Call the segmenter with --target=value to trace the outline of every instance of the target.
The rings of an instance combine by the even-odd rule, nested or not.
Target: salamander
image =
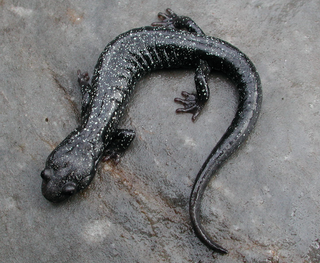
[[[180,113],[191,113],[194,122],[208,100],[210,95],[207,79],[210,71],[220,71],[235,83],[239,96],[237,111],[229,127],[209,155],[196,177],[191,194],[189,211],[192,225],[196,234],[205,245],[217,252],[227,253],[227,250],[213,241],[201,225],[200,218],[201,199],[209,181],[221,166],[248,137],[255,125],[261,108],[262,96],[261,81],[254,65],[245,54],[235,47],[225,41],[214,37],[206,36],[193,20],[188,17],[176,15],[171,9],[167,9],[165,13],[159,12],[160,21],[154,23],[150,26],[134,29],[120,35],[108,44],[101,54],[95,67],[93,76],[90,83],[89,74],[78,71],[78,81],[81,89],[82,97],[81,124],[73,131],[56,147],[46,160],[45,169],[41,172],[43,197],[52,202],[60,202],[72,196],[89,185],[95,175],[99,162],[104,159],[113,159],[117,162],[135,137],[135,131],[128,129],[119,129],[118,124],[124,112],[125,108],[138,80],[147,73],[154,70],[173,68],[195,68],[195,81],[196,93],[182,92],[182,97],[174,100],[183,106],[176,111]]]

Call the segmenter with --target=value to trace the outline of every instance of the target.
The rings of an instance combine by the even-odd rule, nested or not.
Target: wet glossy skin
[[[212,241],[201,225],[200,220],[200,209],[202,195],[209,181],[224,162],[246,139],[252,130],[258,117],[261,105],[262,95],[260,79],[252,62],[240,51],[228,43],[216,38],[206,36],[203,32],[190,18],[178,16],[168,9],[167,14],[159,13],[160,22],[153,23],[153,27],[145,27],[132,30],[120,35],[107,46],[100,56],[94,71],[91,86],[89,82],[89,76],[78,71],[78,79],[82,92],[82,124],[70,134],[48,157],[45,168],[42,172],[42,192],[45,198],[53,202],[60,202],[73,195],[88,186],[94,177],[99,161],[103,158],[112,158],[118,161],[120,156],[129,146],[135,135],[134,131],[116,129],[124,109],[137,81],[144,75],[153,70],[165,68],[188,68],[192,67],[196,69],[195,79],[196,89],[196,94],[182,93],[183,99],[178,98],[174,100],[184,105],[176,112],[189,112],[193,114],[192,120],[195,120],[209,98],[209,90],[206,79],[211,70],[217,70],[223,72],[236,84],[239,94],[239,104],[235,117],[226,132],[211,153],[203,165],[196,178],[190,199],[190,216],[195,232],[202,242],[212,249],[227,254],[227,250]]]

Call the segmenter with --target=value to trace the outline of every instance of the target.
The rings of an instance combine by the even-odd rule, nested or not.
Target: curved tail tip
[[[215,251],[220,253],[223,254],[228,254],[228,250],[216,244],[215,243],[216,246],[212,249],[215,250]]]
[[[210,239],[207,235],[203,236],[200,237],[198,234],[199,239],[209,248],[213,250],[215,252],[222,254],[228,254],[228,250],[224,248],[215,242]]]

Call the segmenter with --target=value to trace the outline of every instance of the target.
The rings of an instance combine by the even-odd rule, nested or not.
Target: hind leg
[[[183,104],[184,108],[178,108],[176,111],[179,113],[193,113],[192,120],[195,121],[197,117],[200,113],[204,106],[208,100],[210,95],[209,88],[207,82],[207,78],[211,70],[208,62],[202,59],[198,59],[195,63],[197,65],[196,69],[195,76],[196,93],[189,93],[185,91],[182,92],[182,96],[185,98],[176,98],[175,101],[176,102]],[[179,16],[172,11],[172,10],[168,8],[165,13],[160,12],[158,16],[161,22],[156,22],[152,23],[153,26],[157,26],[177,29],[180,30],[185,30],[191,33],[203,36],[205,35],[201,28],[190,18],[185,16]]]
[[[166,8],[166,13],[159,12],[158,16],[161,21],[162,22],[155,22],[150,25],[154,26],[167,27],[171,28],[180,29],[184,29],[191,33],[195,33],[199,35],[205,35],[201,28],[190,18],[185,16],[179,16],[173,12],[170,8]]]
[[[196,93],[189,93],[185,91],[181,92],[184,99],[180,98],[175,98],[175,102],[182,104],[185,108],[179,108],[175,111],[178,113],[193,113],[192,121],[195,121],[198,116],[208,100],[210,95],[210,91],[207,82],[207,78],[210,72],[210,68],[205,60],[200,60],[197,68],[196,69],[195,77]]]

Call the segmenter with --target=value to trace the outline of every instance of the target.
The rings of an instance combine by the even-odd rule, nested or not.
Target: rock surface
[[[228,262],[320,262],[320,181],[319,177],[320,131],[320,53],[319,20],[320,4],[318,0],[302,1],[276,0],[232,1],[144,1],[41,1],[37,0],[21,1],[0,0],[0,161],[1,173],[0,196],[0,262]],[[192,17],[207,34],[221,38],[233,44],[249,56],[255,64],[261,76],[264,96],[262,113],[255,130],[246,144],[227,163],[212,180],[205,194],[202,207],[203,224],[216,241],[229,250],[229,254],[222,256],[207,249],[195,236],[190,225],[188,210],[188,201],[193,181],[204,160],[229,124],[236,109],[237,99],[233,85],[222,75],[215,73],[210,76],[211,99],[196,123],[191,123],[191,115],[178,115],[173,112],[177,106],[172,100],[183,90],[194,91],[193,70],[160,71],[152,73],[139,82],[121,126],[136,130],[138,136],[117,167],[110,162],[101,164],[98,174],[89,188],[63,204],[53,205],[42,198],[40,173],[48,155],[78,123],[81,96],[76,79],[76,69],[92,72],[97,59],[106,44],[119,34],[132,28],[148,25],[157,19],[157,13],[170,6],[176,13]]]

